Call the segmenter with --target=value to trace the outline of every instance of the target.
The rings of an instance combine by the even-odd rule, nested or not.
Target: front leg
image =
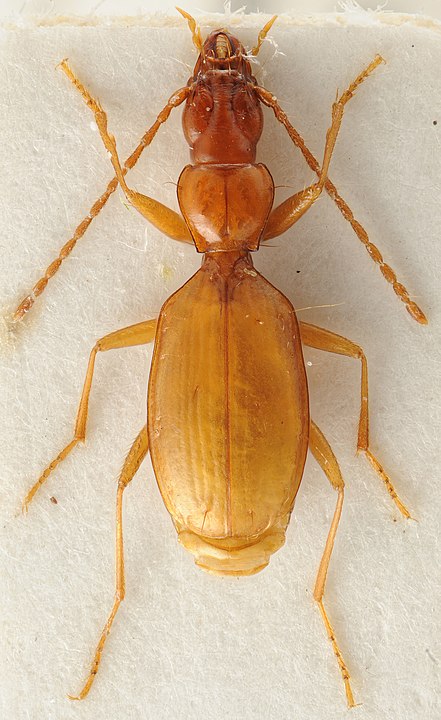
[[[353,96],[357,88],[373,71],[384,60],[378,55],[372,62],[354,81],[340,97],[336,99],[332,107],[332,123],[327,132],[323,161],[318,174],[319,178],[317,182],[289,198],[271,212],[264,234],[264,240],[278,236],[291,227],[311,207],[321,194],[327,183],[329,166],[343,117],[345,105]],[[263,103],[272,107],[276,113],[273,96],[267,91],[259,87],[257,91],[260,98]],[[277,118],[282,121],[281,117]]]
[[[86,103],[93,113],[103,142],[110,155],[117,179],[131,205],[135,207],[144,217],[163,233],[175,240],[183,242],[193,243],[190,233],[182,216],[154,199],[130,189],[125,180],[125,174],[121,166],[116,147],[115,138],[109,134],[107,127],[107,118],[106,114],[98,102],[94,99],[72,71],[65,59],[60,64],[61,68],[81,94]],[[178,98],[180,104],[190,92],[187,86],[180,92],[183,96]]]
[[[299,148],[308,165],[319,176],[319,181],[302,192],[294,195],[272,211],[264,233],[263,241],[280,235],[292,226],[311,206],[322,192],[318,188],[323,177],[326,158],[329,163],[340,124],[344,106],[364,79],[384,60],[378,54],[367,68],[361,73],[349,87],[336,104],[341,106],[336,116],[333,109],[333,123],[328,133],[324,161],[322,167],[306,145],[302,137],[292,125],[274,95],[260,86],[254,88],[261,102],[272,109],[276,118],[285,128],[294,145]],[[399,281],[392,267],[385,262],[379,249],[371,242],[365,229],[355,217],[351,209],[329,178],[324,177],[323,186],[328,194],[334,201],[345,219],[349,222],[357,237],[365,247],[369,255],[378,266],[387,282],[391,284],[395,293],[404,304],[410,315],[418,322],[422,324],[427,324],[427,319],[420,307],[411,299],[405,286]]]

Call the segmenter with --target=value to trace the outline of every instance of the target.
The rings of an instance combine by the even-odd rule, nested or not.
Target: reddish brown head
[[[256,154],[256,145],[262,132],[263,118],[259,100],[254,89],[256,81],[251,72],[251,66],[244,48],[240,41],[224,29],[211,32],[203,44],[189,84],[192,89],[187,101],[183,115],[184,134],[190,146],[192,159],[196,163],[218,163],[227,164],[254,163]]]

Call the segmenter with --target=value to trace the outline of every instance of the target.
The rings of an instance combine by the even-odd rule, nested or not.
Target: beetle
[[[203,40],[194,18],[181,11],[188,21],[199,57],[189,84],[174,93],[137,150],[122,167],[114,139],[107,130],[107,116],[64,60],[60,65],[92,111],[114,168],[113,190],[119,184],[134,207],[165,234],[178,241],[192,243],[204,257],[201,269],[165,303],[158,317],[101,337],[91,352],[73,438],[44,471],[24,500],[24,509],[55,468],[86,435],[88,405],[96,356],[101,351],[155,342],[148,396],[148,421],[137,436],[124,465],[117,489],[117,578],[114,604],[98,643],[89,676],[77,699],[86,698],[97,672],[105,642],[125,592],[122,525],[122,495],[149,450],[159,488],[183,546],[193,554],[199,567],[215,575],[248,575],[261,571],[283,543],[309,448],[337,492],[337,502],[314,591],[343,678],[348,704],[355,705],[348,671],[323,604],[326,576],[343,503],[344,483],[335,457],[322,432],[310,418],[307,383],[302,351],[304,345],[359,359],[362,369],[358,449],[366,454],[403,516],[411,517],[383,468],[369,448],[367,361],[360,346],[327,330],[298,321],[292,303],[254,269],[251,255],[262,243],[288,230],[313,204],[324,190],[330,194],[411,314],[422,325],[427,320],[363,230],[326,176],[345,107],[359,86],[383,60],[378,55],[334,103],[322,164],[317,164],[272,94],[258,85],[252,73],[248,54],[240,41],[222,27]],[[129,187],[124,177],[174,108],[184,104],[183,124],[193,163],[184,168],[177,183],[181,215]],[[267,167],[256,162],[256,147],[263,127],[261,103],[270,107],[317,174],[319,180],[274,208],[274,183]],[[28,311],[111,193],[101,197],[49,270],[16,311],[17,320]],[[250,55],[255,57],[275,18],[265,25]]]

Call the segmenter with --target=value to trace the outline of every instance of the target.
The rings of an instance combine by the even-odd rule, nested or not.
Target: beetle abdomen
[[[212,571],[234,572],[234,556],[240,548],[251,547],[266,539],[266,547],[280,547],[302,474],[307,448],[309,423],[306,381],[298,327],[294,311],[288,300],[253,269],[249,255],[236,253],[233,260],[226,252],[207,256],[201,269],[165,303],[159,318],[149,389],[148,422],[150,451],[159,488],[183,542],[195,555],[195,535],[202,543],[232,556],[226,567]]]

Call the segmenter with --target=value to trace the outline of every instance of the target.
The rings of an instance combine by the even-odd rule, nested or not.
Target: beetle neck
[[[202,264],[202,268],[208,270],[214,270],[222,276],[227,277],[241,269],[246,268],[253,268],[253,264],[250,253],[246,250],[236,250],[232,251],[214,251],[204,253],[204,258]]]

